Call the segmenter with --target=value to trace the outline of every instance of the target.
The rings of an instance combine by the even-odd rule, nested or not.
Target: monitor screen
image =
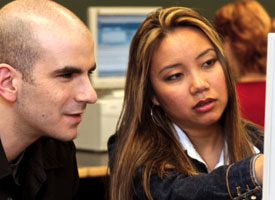
[[[124,87],[128,61],[130,43],[139,26],[150,12],[156,9],[156,7],[91,7],[88,11],[89,26],[91,29],[95,42],[95,52],[97,68],[92,77],[93,84],[96,89],[111,89],[116,88],[121,89]]]
[[[141,23],[146,17],[142,15],[101,15],[98,18],[98,28],[97,65],[99,66],[98,71],[98,77],[120,77],[125,76],[127,63],[128,62],[129,46],[133,37]]]

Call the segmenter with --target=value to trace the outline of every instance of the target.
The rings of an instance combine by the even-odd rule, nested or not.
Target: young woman
[[[130,52],[125,92],[124,105],[116,134],[110,138],[109,143],[110,162],[111,172],[110,199],[114,200],[149,199],[172,199],[198,200],[241,199],[249,197],[261,199],[261,191],[263,160],[262,149],[263,138],[258,130],[240,119],[236,97],[235,85],[228,67],[225,63],[220,38],[207,20],[192,9],[181,7],[172,7],[158,10],[148,16],[138,30],[132,41]]]

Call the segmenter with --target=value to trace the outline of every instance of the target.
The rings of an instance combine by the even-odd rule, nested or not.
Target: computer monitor
[[[149,13],[158,8],[154,7],[90,7],[88,10],[88,17],[89,27],[93,35],[95,43],[95,52],[97,68],[92,76],[92,80],[93,84],[96,89],[124,89],[126,71],[128,62],[129,49],[131,41],[138,28]]]
[[[275,164],[275,159],[274,161],[275,153],[275,139],[274,135],[275,129],[274,119],[275,113],[275,69],[275,33],[268,33],[268,41],[267,64],[267,69],[266,92],[265,117],[264,140],[264,154],[265,156],[264,161],[263,184],[263,200],[269,200],[274,199],[275,195],[275,170],[274,172]]]

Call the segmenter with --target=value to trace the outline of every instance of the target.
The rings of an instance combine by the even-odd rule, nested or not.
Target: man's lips
[[[75,116],[83,115],[85,112],[85,110],[77,110],[73,111],[66,111],[62,112],[66,115]]]
[[[78,113],[69,113],[65,115],[78,116],[83,114],[83,112],[82,112]]]
[[[199,112],[206,112],[210,110],[214,107],[214,103],[216,102],[216,99],[211,98],[207,98],[207,99],[200,100],[192,109],[193,109]]]
[[[72,122],[80,123],[82,119],[83,112],[78,112],[80,113],[70,113],[64,114],[72,120],[74,121]]]

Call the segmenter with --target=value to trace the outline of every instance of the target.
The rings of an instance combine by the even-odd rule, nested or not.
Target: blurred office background
[[[91,6],[134,6],[132,7],[139,6],[156,6],[160,7],[179,6],[185,6],[198,9],[201,13],[211,20],[214,13],[218,8],[225,4],[234,1],[232,0],[57,0],[55,1],[67,7],[71,10],[77,15],[85,22],[87,22],[87,8]],[[275,17],[275,0],[258,0],[265,8],[271,16]],[[0,8],[11,0],[0,0]]]
[[[82,178],[80,184],[80,199],[84,199],[84,196],[88,196],[93,199],[105,199],[107,191],[106,186],[108,182],[108,176],[106,176],[106,170],[103,170],[107,167],[108,157],[106,152],[107,148],[107,139],[115,130],[115,126],[119,116],[122,104],[123,94],[123,88],[97,88],[98,96],[98,102],[94,105],[88,105],[86,114],[80,127],[80,133],[78,137],[75,141],[78,151],[77,156],[80,175]],[[85,24],[89,25],[88,14],[88,7],[94,7],[159,7],[184,6],[194,8],[211,21],[216,11],[223,5],[234,1],[232,0],[54,0],[68,8],[76,14]],[[259,0],[271,17],[275,17],[275,0]],[[9,0],[0,0],[0,7],[12,1]],[[98,66],[99,69],[102,66]]]

